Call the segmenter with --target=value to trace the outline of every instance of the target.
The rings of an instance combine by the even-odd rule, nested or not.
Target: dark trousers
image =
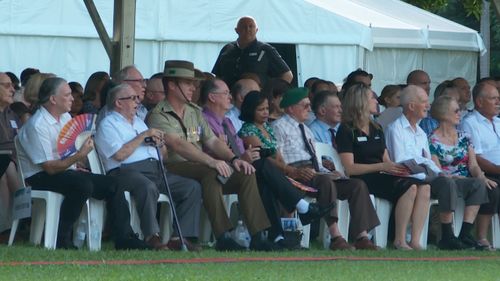
[[[157,205],[157,201],[160,193],[166,194],[167,192],[163,179],[159,165],[159,161],[155,159],[147,159],[127,164],[122,164],[120,168],[111,171],[109,175],[116,176],[120,187],[130,192],[134,199],[136,204],[141,223],[141,229],[145,238],[157,233],[160,231],[158,223],[156,219]],[[198,237],[199,231],[199,219],[201,204],[201,185],[195,180],[179,176],[166,171],[166,175],[173,201],[179,221],[180,227],[184,236],[189,237]],[[178,231],[174,226],[174,236],[178,236]]]
[[[487,174],[487,177],[491,180],[495,181],[498,185],[496,188],[491,189],[487,188],[489,202],[481,205],[479,212],[479,214],[490,215],[497,214],[495,213],[500,213],[500,175],[497,175]]]
[[[348,200],[349,208],[351,218],[349,226],[349,231],[351,238],[355,238],[363,231],[369,231],[380,224],[378,217],[371,201],[367,185],[361,179],[349,179],[335,180],[334,176],[330,174],[319,174],[313,178],[311,185],[319,190],[316,196],[320,205],[324,207],[337,200]],[[338,221],[337,208],[335,206],[324,218],[328,226]]]
[[[453,178],[442,176],[435,178],[431,183],[431,197],[437,199],[439,203],[439,212],[453,212],[456,208],[458,198],[463,198],[466,206],[480,205],[488,202],[487,188],[486,187],[482,180],[475,178]]]
[[[283,230],[281,222],[278,201],[289,213],[294,211],[299,200],[303,198],[303,194],[293,186],[285,176],[282,171],[277,168],[274,164],[267,159],[263,158],[253,162],[253,166],[255,167],[258,187],[265,210],[271,224],[270,233],[270,238],[274,238],[278,235],[283,234]]]
[[[78,218],[87,199],[91,197],[100,200],[106,200],[108,213],[109,213],[113,233],[116,238],[126,237],[132,233],[130,225],[130,215],[123,191],[119,189],[117,183],[113,177],[72,170],[67,170],[50,176],[45,172],[40,172],[26,179],[33,189],[51,191],[59,193],[65,196],[61,206],[59,227],[58,234],[60,239],[70,239],[71,231],[73,225]]]

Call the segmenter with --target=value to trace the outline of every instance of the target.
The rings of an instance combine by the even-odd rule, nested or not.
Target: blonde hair
[[[377,128],[380,128],[376,123],[371,120],[369,106],[369,95],[373,95],[370,89],[362,83],[355,83],[346,90],[344,97],[342,100],[342,122],[352,127],[360,129],[366,125],[371,123],[373,125]]]
[[[31,107],[33,107],[37,105],[39,98],[39,91],[40,87],[44,81],[48,78],[52,77],[56,77],[54,74],[50,73],[36,73],[30,77],[26,84],[23,95],[26,102],[30,103]]]

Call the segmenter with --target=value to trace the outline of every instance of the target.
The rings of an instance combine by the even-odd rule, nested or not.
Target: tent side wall
[[[373,74],[374,76],[372,87],[376,93],[380,94],[383,87],[388,84],[405,84],[408,73],[416,69],[421,69],[426,71],[431,78],[431,101],[433,91],[440,82],[458,77],[465,77],[471,85],[475,84],[476,80],[478,53],[469,51],[457,51],[422,49],[405,49],[383,48],[374,48],[373,52],[365,51],[365,70]]]

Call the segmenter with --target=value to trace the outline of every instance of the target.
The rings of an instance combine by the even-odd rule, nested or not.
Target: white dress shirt
[[[234,127],[236,132],[238,132],[241,128],[243,125],[243,121],[239,119],[240,113],[241,113],[239,109],[235,106],[234,106],[224,115],[230,119]]]
[[[57,139],[61,130],[67,122],[71,120],[71,117],[69,113],[65,113],[60,116],[59,120],[56,120],[42,105],[21,129],[18,134],[19,142],[21,145],[20,149],[17,151],[20,163],[23,168],[24,178],[27,178],[44,170],[41,166],[41,164],[48,161],[55,160],[59,160],[60,158],[57,148]],[[74,165],[67,169],[75,169]]]
[[[106,171],[119,167],[123,163],[131,163],[151,158],[158,159],[158,157],[154,147],[147,145],[144,143],[134,150],[134,151],[128,158],[121,162],[114,160],[112,156],[124,146],[127,143],[144,131],[148,130],[147,125],[139,117],[135,116],[132,124],[122,115],[115,111],[113,111],[102,120],[97,130],[95,141],[98,152],[105,167]]]
[[[278,148],[283,157],[286,164],[289,164],[301,161],[307,161],[311,160],[311,156],[307,150],[297,121],[287,114],[286,114],[271,124],[274,130],[277,141]],[[310,142],[314,149],[314,139],[313,134],[309,128],[304,125],[306,137]]]
[[[407,160],[414,159],[419,164],[424,164],[437,173],[442,172],[431,159],[427,135],[417,124],[415,131],[404,114],[387,126],[387,130],[385,131],[386,145],[390,157],[393,161],[398,163]],[[419,173],[411,176],[420,179],[425,179],[426,175],[423,173]]]
[[[482,115],[475,109],[473,112],[468,114],[462,121],[461,126],[462,130],[469,134],[476,154],[496,165],[500,165],[500,118],[494,117],[492,122]]]

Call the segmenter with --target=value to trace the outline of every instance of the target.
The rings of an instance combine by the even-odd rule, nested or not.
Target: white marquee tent
[[[297,65],[296,74],[300,85],[309,77],[316,76],[340,83],[349,72],[360,67],[374,74],[373,88],[379,93],[382,86],[389,83],[402,83],[412,69],[425,69],[431,76],[433,83],[458,76],[466,77],[471,82],[475,82],[478,56],[484,51],[483,42],[476,31],[465,27],[397,0],[191,0],[187,1],[171,0],[137,0],[135,62],[145,77],[162,70],[164,59],[184,59],[193,61],[198,68],[210,72],[222,45],[237,38],[234,29],[237,19],[243,15],[251,15],[256,18],[259,26],[258,39],[271,43],[292,44],[295,48]],[[82,0],[1,0],[0,5],[0,47],[4,54],[0,62],[0,71],[12,71],[18,75],[25,67],[36,67],[45,72],[52,72],[71,81],[85,83],[87,78],[92,72],[109,69],[109,61]],[[112,32],[113,0],[94,0],[108,33]]]

